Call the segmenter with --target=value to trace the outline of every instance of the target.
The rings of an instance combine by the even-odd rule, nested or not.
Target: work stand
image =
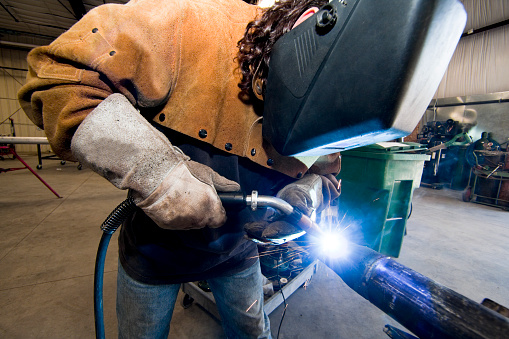
[[[9,172],[11,171],[27,169],[43,183],[53,194],[59,198],[61,198],[61,196],[47,183],[20,157],[16,152],[13,146],[11,145],[0,145],[0,155],[11,155],[18,160],[24,165],[24,167],[10,168],[0,168],[0,173]]]
[[[282,304],[284,300],[294,293],[299,287],[308,285],[312,277],[317,271],[318,260],[315,260],[300,272],[297,276],[290,280],[278,291],[264,301],[264,310],[267,315],[271,314],[278,306]],[[199,305],[217,319],[220,320],[220,318],[214,298],[211,292],[206,291],[199,287],[197,282],[191,282],[182,284],[182,290],[185,294],[181,305],[185,308],[190,307],[193,303],[193,302]]]

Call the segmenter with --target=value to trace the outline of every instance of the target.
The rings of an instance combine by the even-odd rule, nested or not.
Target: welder
[[[327,0],[281,0],[267,10],[238,0],[134,0],[125,5],[109,4],[95,8],[48,46],[36,48],[28,55],[29,75],[19,94],[21,105],[31,120],[45,131],[54,152],[63,159],[77,161],[99,174],[121,189],[128,189],[138,208],[120,230],[117,290],[117,313],[120,337],[153,338],[167,337],[174,305],[181,282],[207,280],[214,294],[225,332],[229,338],[270,338],[269,320],[263,311],[262,278],[255,244],[244,238],[244,226],[254,233],[286,234],[296,230],[283,219],[262,220],[264,214],[241,210],[225,211],[216,192],[253,191],[285,199],[307,216],[322,208],[339,195],[339,188],[334,176],[340,169],[340,158],[336,153],[308,161],[280,155],[262,136],[263,99],[271,50],[277,40],[317,11]]]

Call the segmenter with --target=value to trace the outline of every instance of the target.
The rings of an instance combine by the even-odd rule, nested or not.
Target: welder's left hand
[[[331,201],[339,197],[340,193],[340,187],[337,179],[331,174],[324,175],[312,174],[307,174],[302,178],[286,186],[277,193],[276,197],[280,198],[286,201],[301,212],[309,217],[316,210],[317,213],[329,206]]]
[[[307,216],[311,216],[315,210],[319,212],[329,206],[330,202],[339,197],[340,193],[340,187],[336,178],[332,174],[327,175],[307,174],[303,178],[288,185],[281,189],[276,196],[286,201],[299,211]],[[244,226],[246,233],[251,236],[260,239],[281,239],[303,231],[288,220],[277,211],[266,215],[265,220],[249,223]]]

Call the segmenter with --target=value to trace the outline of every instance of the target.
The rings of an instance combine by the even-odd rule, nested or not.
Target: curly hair
[[[320,8],[329,2],[329,0],[279,0],[271,7],[266,9],[260,18],[252,21],[247,25],[243,38],[239,41],[237,45],[239,49],[238,56],[238,60],[242,77],[241,81],[238,85],[244,94],[253,95],[252,81],[255,74],[259,80],[265,81],[268,73],[268,65],[273,47],[277,40],[284,34],[290,31],[295,23],[306,10],[312,7],[316,7]]]

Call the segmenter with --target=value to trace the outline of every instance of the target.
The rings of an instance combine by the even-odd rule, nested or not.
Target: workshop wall
[[[461,38],[444,77],[436,93],[435,98],[443,98],[509,91],[509,26],[507,21],[509,17],[509,1],[505,0],[462,0],[467,12],[467,21],[464,31],[464,36]]]
[[[447,70],[435,95],[435,98],[443,98],[501,92],[509,91],[509,25],[507,25],[487,31],[461,38]],[[509,9],[509,1],[507,6]]]
[[[452,58],[448,68],[432,101],[423,116],[420,127],[431,121],[444,121],[452,119],[470,127],[469,133],[475,141],[480,138],[482,131],[492,132],[495,140],[501,143],[506,141],[509,136],[509,7],[509,0],[462,0],[468,15],[467,23],[462,37]]]
[[[23,137],[40,137],[45,136],[44,132],[35,126],[28,118],[18,103],[17,92],[26,81],[27,69],[27,62],[26,60],[28,49],[0,43],[0,135],[8,136],[12,136],[12,132],[10,118],[13,119],[15,135]],[[17,37],[9,37],[9,42],[25,44],[38,45],[41,43],[37,39]],[[37,154],[37,145],[27,145],[17,144],[15,147],[18,153],[24,153]],[[50,152],[51,148],[47,145],[41,145],[41,152]]]

